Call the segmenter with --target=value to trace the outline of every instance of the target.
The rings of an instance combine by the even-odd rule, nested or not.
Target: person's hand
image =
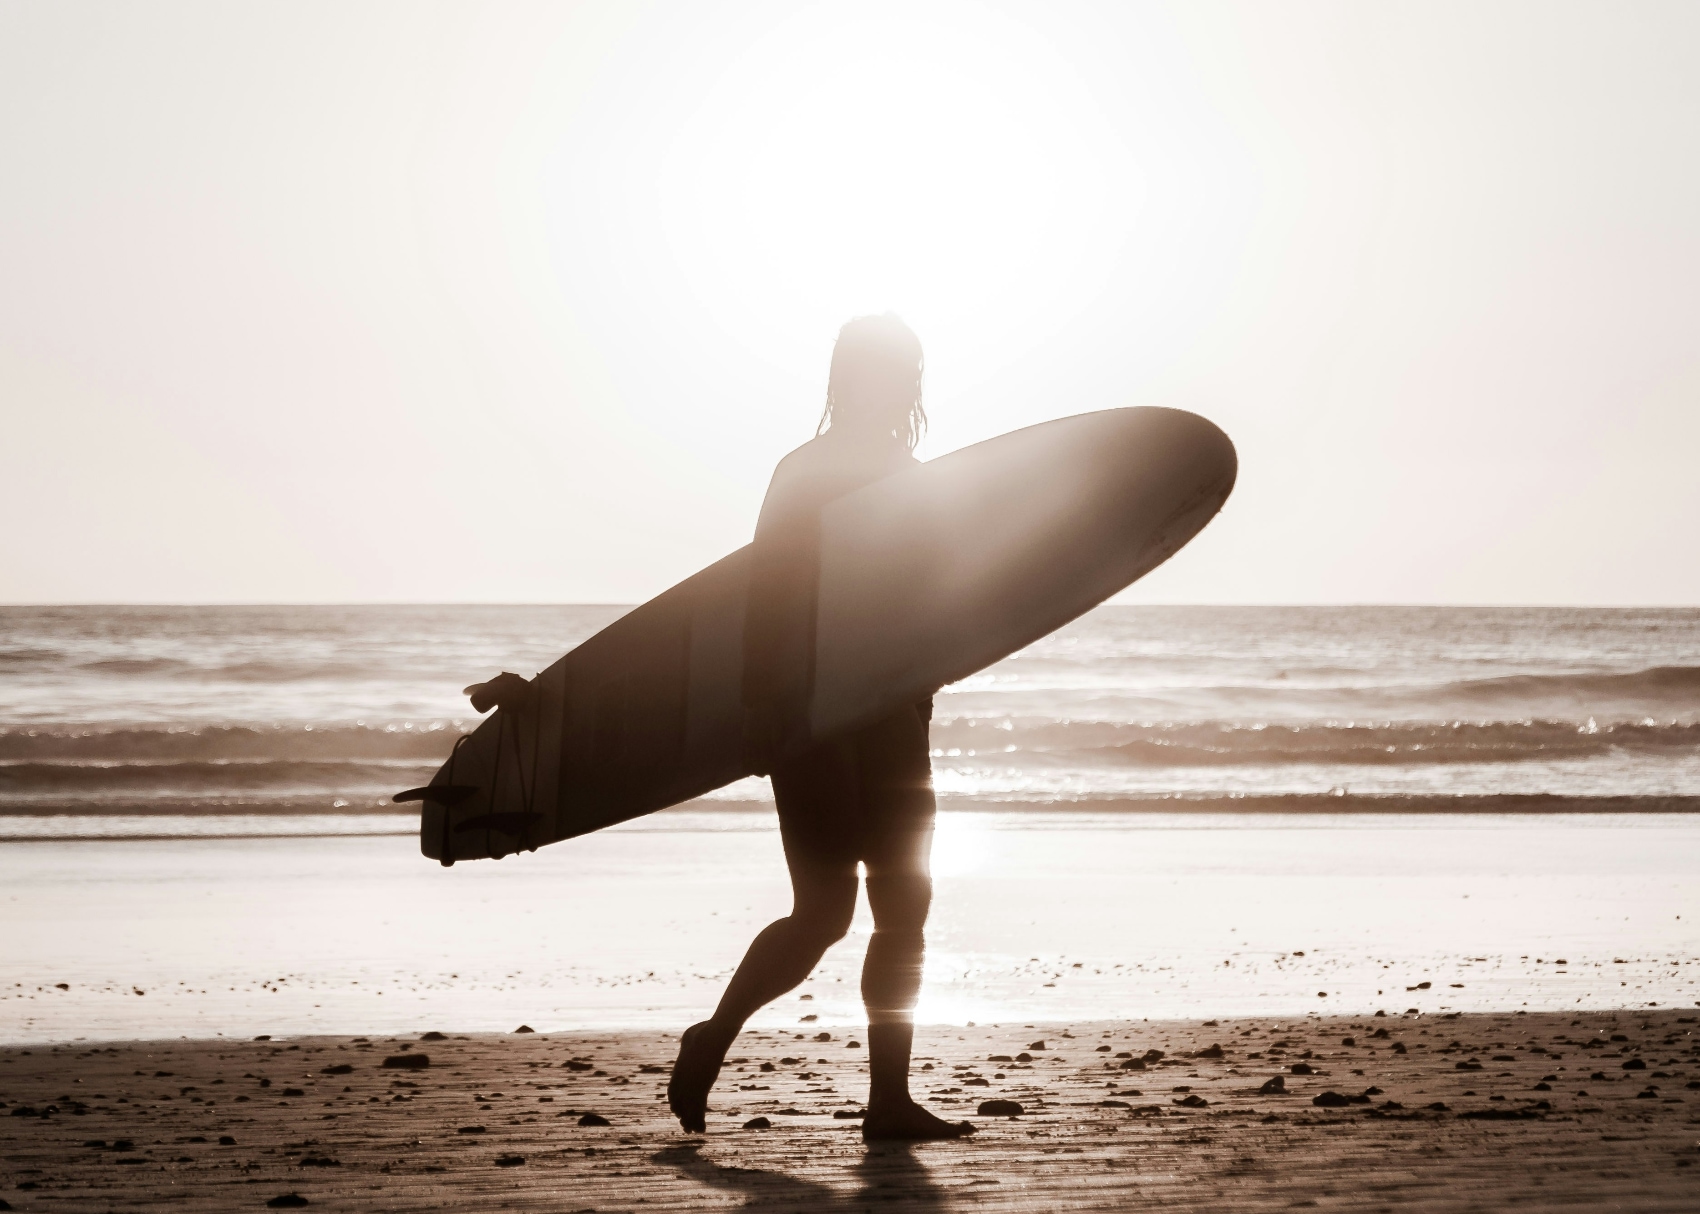
[[[514,708],[524,705],[529,698],[531,686],[530,682],[513,673],[503,672],[491,680],[466,687],[463,692],[470,697],[473,708],[481,714],[493,708]]]

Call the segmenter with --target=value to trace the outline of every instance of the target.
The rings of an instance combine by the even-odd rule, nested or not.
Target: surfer
[[[704,1132],[708,1096],[731,1046],[751,1014],[804,982],[829,946],[847,934],[858,896],[858,864],[863,865],[874,926],[860,986],[868,1019],[869,1097],[862,1135],[870,1141],[954,1138],[974,1132],[971,1122],[949,1123],[918,1105],[908,1091],[914,1008],[921,980],[925,924],[932,896],[929,863],[935,809],[930,766],[931,701],[910,705],[854,732],[775,760],[804,712],[811,683],[820,513],[826,502],[917,463],[912,451],[927,422],[922,403],[923,354],[918,338],[891,313],[854,319],[840,330],[831,361],[826,405],[814,439],[783,458],[774,473],[756,528],[745,636],[744,698],[750,768],[770,775],[794,898],[793,911],[757,934],[711,1018],[685,1030],[668,1089],[669,1106],[687,1132]]]

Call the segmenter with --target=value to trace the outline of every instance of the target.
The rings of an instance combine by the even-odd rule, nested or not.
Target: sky
[[[1119,598],[1134,603],[1425,603],[1700,604],[1700,130],[1700,4],[1622,2],[879,3],[84,3],[0,3],[0,602],[636,602],[747,541],[774,462],[814,433],[836,327],[858,313],[897,310],[926,344],[929,458],[1024,425],[1096,408],[1165,404],[1203,412],[1237,442],[1241,480],[1225,511],[1187,550]]]

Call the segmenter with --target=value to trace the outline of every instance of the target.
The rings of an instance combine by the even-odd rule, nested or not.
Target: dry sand
[[[662,1098],[676,1040],[657,1033],[162,1042],[5,1048],[0,1060],[0,1210],[258,1210],[291,1193],[324,1210],[492,1209],[574,1211],[759,1209],[781,1211],[1252,1209],[1470,1210],[1537,1209],[1693,1210],[1700,1207],[1700,1056],[1694,1014],[1626,1011],[1603,1013],[1119,1023],[923,1029],[917,1049],[917,1091],[944,1116],[974,1116],[980,1131],[965,1142],[865,1148],[852,1118],[865,1089],[864,1055],[845,1034],[746,1033],[721,1079],[706,1138],[682,1135]],[[982,1100],[1019,1101],[1019,1117],[976,1116]],[[428,1069],[384,1067],[386,1056],[426,1053]],[[1259,1094],[1279,1074],[1287,1094]],[[1315,1102],[1330,1091],[1351,1102]],[[581,1125],[588,1112],[611,1124]]]

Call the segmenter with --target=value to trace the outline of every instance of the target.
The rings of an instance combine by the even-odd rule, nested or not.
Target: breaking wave
[[[462,731],[452,725],[435,724],[422,728],[383,728],[358,725],[310,726],[95,727],[71,725],[0,728],[0,762],[26,760],[112,761],[278,759],[434,759],[440,763]]]
[[[1700,754],[1700,725],[1644,723],[1596,724],[1559,721],[1336,724],[1251,724],[1204,723],[1139,725],[1102,722],[1072,722],[960,720],[934,723],[934,751],[960,751],[963,757],[1049,755],[1082,763],[1188,767],[1243,764],[1418,765],[1461,763],[1495,763],[1576,758],[1627,752],[1653,755]]]

